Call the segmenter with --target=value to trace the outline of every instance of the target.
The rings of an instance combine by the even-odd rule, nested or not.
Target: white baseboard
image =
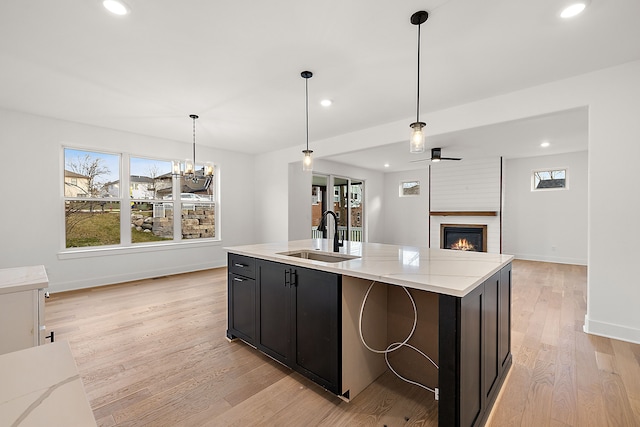
[[[596,335],[619,340],[640,344],[640,330],[635,328],[603,322],[596,321],[589,319],[588,315],[585,315],[585,322],[583,328],[585,333]]]
[[[226,259],[225,262],[196,264],[175,266],[169,268],[148,270],[139,270],[134,272],[96,277],[92,277],[80,280],[75,280],[50,284],[48,291],[51,293],[69,291],[122,283],[131,281],[147,279],[164,276],[191,272],[221,267],[226,267]]]
[[[563,264],[582,265],[588,265],[587,260],[578,258],[557,257],[545,255],[527,254],[515,254],[511,253],[516,259],[534,261],[546,262]],[[510,254],[505,251],[504,254]]]

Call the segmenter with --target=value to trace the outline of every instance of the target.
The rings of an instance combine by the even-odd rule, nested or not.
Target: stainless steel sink
[[[338,262],[346,261],[359,258],[361,257],[337,253],[323,252],[308,250],[297,250],[299,251],[282,252],[277,254],[283,255],[305,259],[313,260],[331,263]]]

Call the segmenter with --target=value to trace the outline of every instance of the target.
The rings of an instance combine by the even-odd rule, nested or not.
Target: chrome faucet
[[[333,211],[325,211],[322,216],[318,225],[317,230],[323,232],[323,234],[326,233],[326,218],[328,214],[331,214],[334,218],[335,229],[334,233],[333,242],[333,252],[339,252],[339,247],[342,247],[344,243],[344,238],[339,242],[338,235],[338,219],[336,215]]]

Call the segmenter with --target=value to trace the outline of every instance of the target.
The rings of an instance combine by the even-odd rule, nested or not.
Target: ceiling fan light
[[[102,5],[110,12],[117,15],[128,15],[131,11],[130,7],[124,1],[120,0],[102,0]]]
[[[423,130],[423,128],[427,125],[423,122],[415,122],[410,125],[412,132],[410,138],[410,153],[423,153],[425,150],[425,136]]]

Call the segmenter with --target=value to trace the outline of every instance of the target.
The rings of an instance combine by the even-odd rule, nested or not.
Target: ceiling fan
[[[427,159],[414,160],[413,162],[427,161],[438,162],[442,160],[452,160],[457,161],[462,160],[461,158],[443,157],[441,155],[441,148],[432,148],[431,151],[431,158]]]

